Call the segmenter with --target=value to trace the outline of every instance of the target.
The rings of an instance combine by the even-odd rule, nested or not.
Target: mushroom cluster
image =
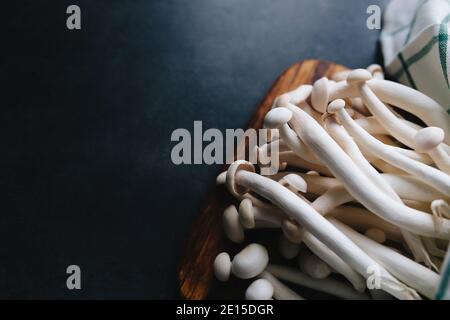
[[[217,183],[225,185],[237,201],[225,209],[223,216],[223,227],[228,238],[235,243],[243,243],[246,229],[277,228],[281,230],[278,252],[286,261],[298,257],[299,264],[293,268],[292,262],[273,264],[268,248],[252,242],[232,258],[224,251],[214,261],[214,271],[218,280],[227,281],[232,276],[242,279],[254,279],[245,293],[246,299],[304,299],[292,288],[303,287],[323,292],[344,299],[433,299],[440,280],[440,269],[449,244],[450,234],[450,117],[438,103],[418,91],[384,79],[381,66],[373,65],[365,69],[359,69],[338,73],[331,79],[321,78],[312,85],[303,85],[276,98],[270,111],[265,115],[264,127],[271,131],[270,140],[256,149],[277,152],[281,170],[273,175],[263,176],[260,163],[256,166],[244,160],[237,160],[218,176]]]

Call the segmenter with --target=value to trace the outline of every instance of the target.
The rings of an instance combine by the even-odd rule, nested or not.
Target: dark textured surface
[[[203,120],[204,128],[214,127],[219,129],[244,127],[253,110],[277,76],[287,67],[298,60],[312,58],[329,60],[351,67],[362,67],[379,60],[376,49],[377,31],[370,31],[365,26],[367,5],[374,3],[384,5],[387,1],[351,0],[290,0],[276,1],[262,0],[56,1],[16,1],[14,5],[3,6],[3,33],[0,65],[1,93],[1,117],[0,140],[2,147],[0,185],[0,298],[177,298],[176,270],[191,223],[197,214],[219,166],[174,166],[170,159],[170,134],[177,127],[192,129],[194,120]],[[68,31],[65,26],[66,5],[77,3],[82,9],[82,31]],[[82,291],[68,291],[65,286],[65,268],[75,263],[82,268]]]

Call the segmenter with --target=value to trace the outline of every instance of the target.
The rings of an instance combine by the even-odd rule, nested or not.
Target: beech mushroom
[[[366,284],[363,277],[356,272],[344,261],[324,244],[313,235],[305,230],[303,232],[302,239],[305,244],[314,254],[325,262],[337,272],[345,277],[353,286],[357,291],[363,292],[366,288]]]
[[[413,261],[391,249],[380,244],[358,233],[334,219],[330,218],[330,222],[347,235],[353,241],[365,251],[371,255],[390,272],[396,277],[422,294],[429,298],[433,298],[439,282],[439,275],[425,267]]]
[[[293,269],[277,265],[269,265],[267,270],[276,277],[283,280],[305,287],[317,290],[343,299],[356,300],[368,300],[369,298],[367,295],[356,291],[347,285],[331,278],[323,279],[317,279],[310,277],[303,273]]]
[[[413,114],[424,121],[427,125],[439,127],[443,129],[445,133],[445,143],[450,144],[450,121],[448,121],[448,115],[445,111],[445,109],[432,99],[416,90],[394,82],[385,80],[373,79],[367,81],[367,85],[380,100],[384,102],[402,109]],[[329,102],[341,98],[354,97],[359,96],[358,89],[344,81],[341,81],[329,86],[328,90]]]
[[[295,243],[291,241],[286,237],[282,235],[279,239],[278,243],[278,247],[281,255],[284,258],[288,260],[295,258],[298,255],[300,248],[299,244]]]
[[[369,228],[371,229],[367,229],[365,233],[365,236],[376,242],[381,244],[385,242],[386,240],[386,235],[384,231],[380,229],[376,228]]]
[[[310,206],[289,190],[278,183],[268,178],[259,175],[254,172],[254,168],[250,163],[243,161],[236,161],[228,168],[226,183],[229,191],[233,194],[246,192],[250,189],[269,200],[313,234],[321,241],[331,249],[335,251],[340,257],[362,275],[367,276],[366,272],[368,267],[374,265],[379,266],[381,274],[381,288],[399,298],[408,299],[421,299],[415,291],[400,283],[350,240],[329,223],[329,222]]]
[[[310,116],[294,106],[288,105],[289,109],[294,112],[290,123],[299,136],[327,166],[337,179],[341,181],[351,195],[371,211],[381,216],[388,221],[417,234],[421,235],[450,239],[450,221],[443,221],[441,230],[436,230],[433,219],[426,213],[407,207],[387,196],[378,189],[373,183],[354,163],[351,159],[336,143],[321,126],[316,123]]]
[[[231,262],[228,253],[222,252],[215,258],[214,265],[214,272],[217,279],[224,282],[228,280],[231,273],[235,276],[241,279],[250,279],[258,276],[268,281],[273,286],[273,297],[277,299],[303,300],[303,298],[283,284],[268,272],[265,270],[268,264],[268,254],[266,249],[258,244],[254,243],[249,245],[235,255]],[[259,295],[267,297],[270,289],[266,284],[260,282],[250,290],[249,294],[252,296]],[[262,285],[265,292],[257,291]]]
[[[231,273],[231,260],[229,254],[225,252],[221,252],[223,253],[218,254],[215,259],[214,262],[214,271],[216,278],[220,281],[224,282],[228,281],[229,278]]]
[[[426,183],[432,186],[444,194],[450,197],[450,176],[443,172],[419,162],[410,159],[385,147],[383,143],[374,138],[360,127],[356,123],[346,112],[342,106],[346,103],[341,100],[336,100],[329,105],[328,112],[336,114],[343,125],[352,136],[354,138],[359,142],[363,144],[374,153],[382,159],[393,165],[402,169],[419,178]]]
[[[434,298],[440,275],[418,263],[422,262],[438,271],[441,266],[450,240],[450,125],[449,116],[438,103],[420,92],[384,79],[383,71],[379,65],[372,65],[364,69],[357,69],[321,78],[312,85],[302,85],[275,98],[272,107],[265,116],[263,125],[269,132],[269,138],[250,147],[248,152],[251,160],[258,168],[238,157],[216,180],[216,184],[224,184],[239,204],[239,211],[233,204],[224,209],[223,222],[225,234],[234,242],[243,242],[245,228],[280,228],[282,233],[277,246],[284,259],[298,258],[301,271],[269,264],[269,254],[266,248],[256,243],[249,244],[232,258],[225,252],[218,255],[214,262],[214,272],[220,281],[227,281],[232,274],[241,279],[253,279],[244,295],[249,300],[286,299],[302,300],[301,296],[284,284],[280,280],[321,291],[346,299],[368,299],[365,290],[375,299],[409,299]],[[425,127],[407,120],[408,116],[396,108],[413,114],[425,123]],[[339,282],[329,275],[334,272],[347,279]],[[374,269],[378,287],[372,287]],[[273,161],[279,165],[274,173],[272,165]],[[239,145],[237,151],[244,152],[246,147]]]
[[[274,289],[273,297],[278,300],[304,300],[304,298],[285,285],[281,282],[269,272],[268,271],[264,271],[260,276],[261,276],[261,278],[266,280],[270,282]]]
[[[257,276],[263,272],[267,265],[269,260],[268,253],[266,249],[261,245],[254,243],[247,246],[237,254],[233,258],[231,266],[231,272],[237,277],[243,279],[249,279]]]
[[[242,242],[244,239],[244,231],[239,221],[239,215],[235,205],[231,205],[225,209],[224,212],[222,221],[223,221],[224,232],[231,241],[238,243]]]
[[[239,219],[241,226],[248,229],[259,228],[281,228],[284,234],[291,242],[298,243],[301,241],[300,227],[291,221],[280,211],[275,207],[263,208],[253,207],[252,203],[248,198],[241,201],[239,208]],[[238,230],[240,228],[234,227]]]
[[[326,122],[326,126],[331,133],[331,134],[349,156],[353,160],[355,164],[367,177],[371,179],[375,186],[378,187],[380,192],[384,192],[387,196],[398,203],[403,204],[396,192],[393,189],[383,178],[370,164],[364,157],[356,144],[347,133],[344,128],[337,124],[335,120],[328,118]],[[425,261],[428,265],[432,265],[429,256],[417,235],[415,235],[403,229],[402,231],[403,236],[408,246],[411,250],[418,261]],[[336,100],[335,104],[341,102],[345,104],[342,100]],[[352,73],[350,73],[349,78],[351,77]]]
[[[423,129],[419,132],[402,121],[392,113],[372,91],[365,82],[372,78],[371,74],[367,71],[362,69],[353,70],[349,75],[346,82],[357,87],[365,104],[366,104],[372,114],[378,119],[380,124],[393,136],[406,145],[412,148],[419,147],[419,152],[424,152],[429,153],[432,158],[441,169],[447,172],[450,172],[450,158],[443,148],[438,146],[444,141],[444,132],[441,128],[432,127]]]
[[[331,274],[331,270],[329,266],[322,260],[315,255],[310,253],[306,250],[302,250],[298,260],[300,268],[302,271],[311,277],[317,279],[325,279]]]
[[[442,145],[444,138],[444,132],[441,128],[433,127],[427,127],[416,132],[414,139],[414,147],[417,151],[421,152],[428,153],[432,159],[433,159],[437,166],[439,168],[448,174],[450,174],[450,157]]]
[[[273,286],[268,280],[264,279],[258,279],[254,281],[253,281],[247,289],[245,293],[245,296],[246,300],[272,300],[272,297],[274,293],[274,288]]]

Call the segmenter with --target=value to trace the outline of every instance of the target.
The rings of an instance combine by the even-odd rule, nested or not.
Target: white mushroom
[[[302,235],[302,239],[305,245],[316,255],[325,262],[337,272],[347,278],[356,290],[362,292],[366,289],[366,283],[363,277],[356,272],[344,261],[311,233],[304,230]]]
[[[277,300],[304,300],[304,298],[299,295],[280,281],[269,272],[268,271],[264,271],[260,276],[261,276],[261,278],[266,280],[270,282],[274,289],[273,297]]]
[[[330,222],[349,237],[353,241],[365,251],[371,255],[390,272],[396,277],[422,294],[431,299],[433,298],[439,283],[439,275],[419,264],[413,261],[391,249],[380,244],[360,234],[334,219],[330,217]]]
[[[432,99],[416,90],[394,82],[385,80],[373,79],[367,81],[367,85],[380,100],[384,102],[402,109],[413,114],[424,121],[429,126],[434,126],[442,128],[445,133],[445,143],[450,144],[450,122],[444,108]],[[359,90],[345,81],[341,81],[329,86],[328,90],[329,102],[336,99],[359,96]]]
[[[259,228],[281,228],[285,236],[292,242],[299,243],[301,238],[300,227],[296,224],[289,220],[287,216],[283,214],[280,210],[275,207],[268,207],[262,208],[254,207],[250,199],[245,199],[241,201],[239,208],[239,219],[241,226],[248,229]],[[239,229],[237,226],[235,229]]]
[[[278,183],[270,179],[254,173],[254,168],[250,163],[243,161],[235,161],[228,169],[226,183],[229,191],[234,194],[239,192],[246,193],[249,189],[254,191],[270,201],[294,219],[317,237],[322,242],[337,254],[363,276],[367,276],[366,272],[369,266],[378,265],[374,260],[367,255],[357,246],[334,227],[323,217],[309,205],[292,192]],[[379,266],[381,279],[381,287],[388,292],[397,297],[403,299],[420,299],[416,292],[405,286],[399,282],[386,271],[383,267]]]
[[[246,300],[272,300],[272,299],[274,292],[274,288],[272,284],[267,280],[265,279],[258,279],[254,281],[253,281],[247,289],[245,293],[245,296]]]
[[[450,174],[450,155],[446,151],[442,143],[444,139],[444,132],[441,128],[433,127],[428,127],[417,131],[414,137],[414,147],[417,151],[422,152],[429,154],[432,159],[436,163],[437,167],[448,174]]]
[[[278,242],[278,246],[281,256],[286,259],[290,260],[294,258],[298,255],[300,248],[299,244],[295,243],[291,241],[285,236],[281,235]]]
[[[415,129],[408,125],[393,114],[373,92],[366,83],[373,76],[367,71],[362,69],[358,69],[351,72],[348,76],[347,83],[355,85],[358,89],[364,102],[367,106],[372,114],[378,119],[380,124],[393,136],[406,145],[412,148],[419,147],[419,152],[424,152],[429,153],[432,158],[441,169],[447,172],[450,172],[450,158],[443,148],[438,146],[444,139],[444,131],[439,128],[429,128],[423,129],[419,132]]]
[[[312,87],[311,85],[301,85],[301,86],[276,98],[272,107],[272,109],[276,107],[279,100],[281,99],[285,99],[289,101],[291,103],[295,105],[298,105],[309,97],[311,93]]]
[[[299,136],[329,168],[337,179],[341,181],[351,195],[371,211],[379,215],[388,221],[416,234],[447,239],[450,238],[450,221],[443,221],[442,226],[442,230],[436,230],[433,219],[428,214],[405,206],[387,196],[376,187],[373,183],[354,163],[351,159],[336,143],[327,133],[324,129],[320,126],[308,115],[294,106],[288,105],[289,109],[293,112],[293,117],[290,122],[296,132]]]
[[[360,143],[366,146],[370,151],[389,163],[402,169],[415,176],[438,190],[448,196],[450,196],[450,176],[435,168],[413,160],[389,149],[381,142],[374,138],[359,126],[356,123],[346,112],[343,107],[343,100],[338,100],[331,103],[328,110],[331,113],[335,113],[343,125],[351,135],[355,139]]]
[[[317,290],[343,299],[356,300],[368,300],[369,298],[367,295],[356,291],[346,284],[330,278],[324,279],[316,279],[294,269],[277,265],[269,265],[267,269],[270,272],[276,277],[283,280],[305,287]]]
[[[326,121],[326,127],[328,130],[338,143],[354,162],[357,167],[370,179],[379,190],[394,201],[403,204],[399,196],[393,189],[389,183],[385,181],[378,171],[375,170],[365,158],[354,141],[347,133],[345,129],[341,126],[332,118],[328,118]],[[406,243],[413,253],[417,261],[425,261],[428,265],[432,265],[428,254],[418,236],[411,233],[406,230],[401,230]],[[346,104],[341,100],[337,100],[329,105],[331,105],[342,102],[341,108]],[[349,78],[351,77],[352,73],[350,73]]]
[[[223,219],[222,218],[223,223],[224,231],[228,238],[232,241],[238,243],[242,242],[244,239],[244,231],[240,223],[238,211],[234,205],[230,205],[224,210]]]
[[[383,80],[384,78],[384,74],[381,66],[377,64],[370,64],[366,69],[371,73],[373,78]]]
[[[215,259],[214,262],[214,271],[216,278],[220,281],[224,282],[228,281],[229,278],[231,273],[231,262],[229,254],[225,252],[221,252],[223,253],[218,254]]]
[[[300,255],[298,259],[300,269],[305,273],[311,277],[317,279],[325,279],[331,274],[331,270],[329,266],[322,260],[315,255],[310,253],[306,250],[302,250]]]
[[[324,77],[318,80],[314,83],[311,95],[311,99],[312,105],[316,111],[320,112],[321,113],[325,113],[326,111],[329,99],[329,89],[328,78]]]
[[[268,252],[263,246],[259,244],[254,243],[247,246],[237,254],[233,257],[231,268],[231,272],[237,277],[243,279],[249,279],[257,276],[263,272],[267,265],[269,260]]]
[[[376,242],[381,244],[385,242],[386,242],[386,235],[384,231],[380,229],[376,228],[369,228],[371,229],[367,229],[365,233],[365,236]]]

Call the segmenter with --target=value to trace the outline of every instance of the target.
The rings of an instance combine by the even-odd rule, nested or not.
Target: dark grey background
[[[66,1],[18,1],[11,5],[2,4],[2,37],[0,66],[1,132],[0,217],[0,298],[177,298],[176,268],[190,227],[220,166],[175,166],[170,162],[171,132],[180,127],[192,130],[193,120],[203,120],[204,128],[237,128],[245,126],[256,106],[278,75],[291,64],[301,59],[315,58],[333,61],[352,67],[363,67],[380,59],[377,49],[378,32],[366,29],[366,10],[369,4],[385,5],[387,1],[361,0],[252,0]],[[82,291],[68,291],[65,286],[65,269],[70,263],[82,267]],[[82,8],[82,31],[66,30],[66,7],[73,2]]]

